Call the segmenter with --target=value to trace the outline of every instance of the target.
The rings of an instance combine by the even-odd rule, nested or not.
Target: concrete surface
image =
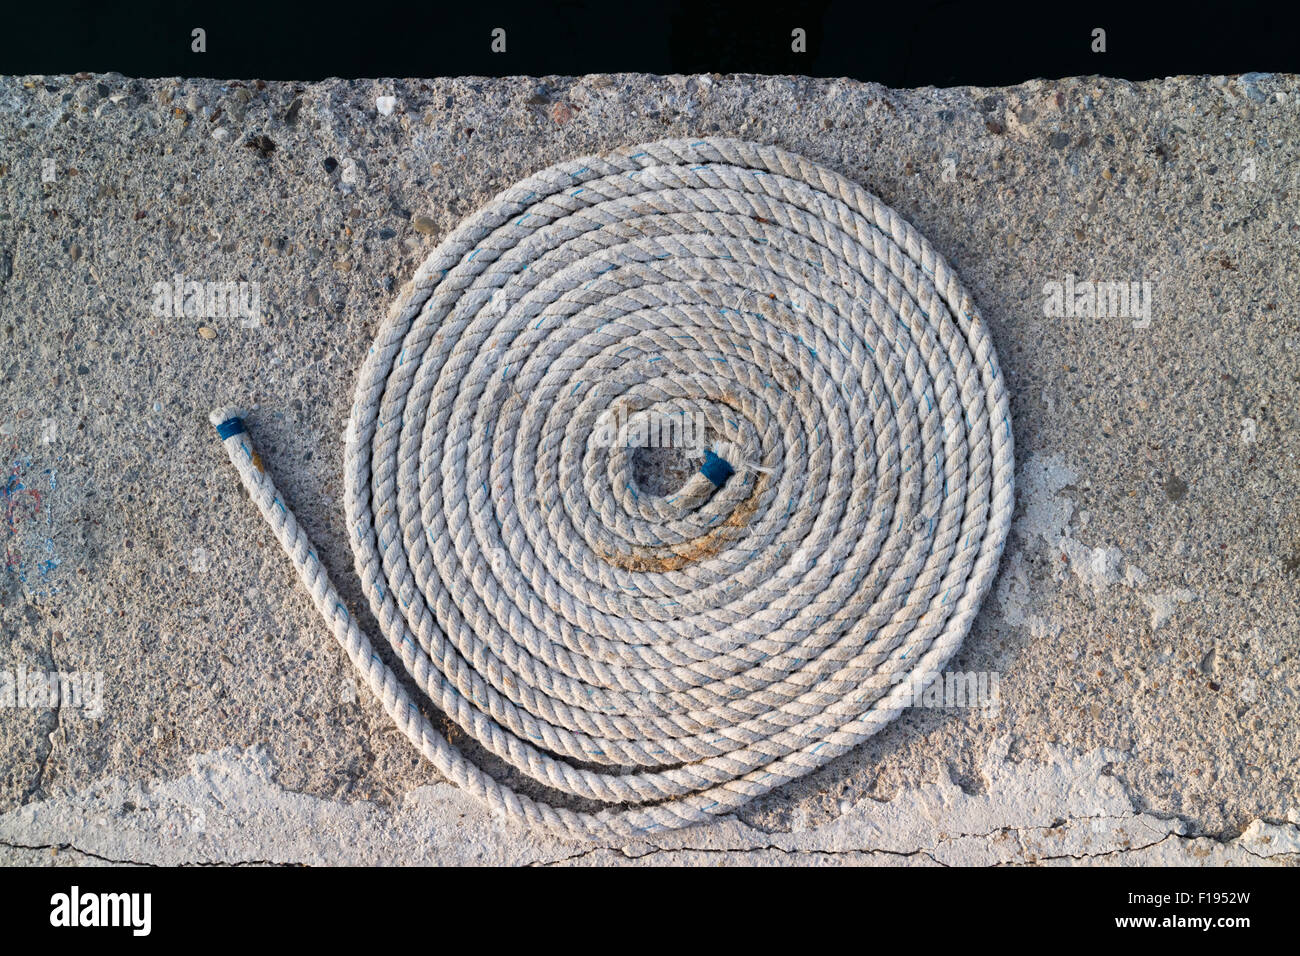
[[[0,436],[5,472],[4,572],[0,576],[0,862],[432,862],[1295,863],[1300,860],[1299,534],[1296,383],[1300,383],[1300,80],[1256,74],[1133,83],[1086,77],[1000,89],[895,90],[843,80],[732,76],[333,81],[311,84],[126,79],[116,75],[0,78]],[[341,445],[353,375],[393,292],[432,245],[492,193],[559,159],[668,135],[737,135],[794,149],[862,183],[910,219],[955,264],[990,324],[1011,389],[1018,464],[1018,510],[999,580],[951,670],[997,675],[997,707],[916,707],[859,749],[715,826],[627,847],[575,847],[502,825],[423,763],[357,686],[225,461],[205,414],[227,400],[248,404],[264,457],[354,610],[362,610],[341,523]],[[157,315],[155,285],[180,275],[194,281],[258,283],[258,319]],[[1083,280],[1150,283],[1150,314],[1049,316],[1050,285]],[[60,706],[31,699],[31,673],[65,675]]]

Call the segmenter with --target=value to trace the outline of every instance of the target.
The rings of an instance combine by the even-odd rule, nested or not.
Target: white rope
[[[901,713],[912,676],[939,670],[959,646],[994,576],[1013,512],[1013,452],[1007,397],[987,328],[949,265],[892,209],[843,177],[775,147],[712,139],[670,140],[556,165],[501,193],[440,243],[396,301],[360,372],[346,446],[346,513],[359,576],[381,629],[419,692],[492,754],[552,790],[614,806],[582,813],[523,796],[482,771],[439,733],[357,627],[262,465],[234,408],[212,413],[232,461],[342,646],[398,726],[446,777],[513,817],[579,837],[626,836],[696,823],[736,807],[845,753]],[[716,452],[676,494],[658,498],[635,486],[632,449],[595,440],[597,419],[614,410],[628,416],[701,414]]]

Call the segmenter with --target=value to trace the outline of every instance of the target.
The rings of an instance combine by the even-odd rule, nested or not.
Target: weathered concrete
[[[1008,88],[895,91],[861,83],[797,78],[616,76],[253,84],[108,76],[0,78],[0,443],[8,476],[0,621],[0,670],[101,674],[102,709],[0,707],[0,860],[41,862],[61,843],[110,860],[435,861],[688,860],[702,854],[756,862],[833,859],[873,862],[1296,860],[1300,520],[1295,501],[1300,263],[1300,84],[1295,76],[1197,77],[1138,84],[1087,77]],[[354,609],[361,607],[342,527],[340,451],[352,379],[393,290],[437,239],[494,192],[559,159],[667,135],[732,134],[795,149],[864,184],[913,221],[956,266],[991,325],[1012,392],[1020,504],[999,580],[952,670],[998,675],[999,708],[917,708],[858,750],[714,827],[653,846],[583,850],[493,825],[482,809],[438,780],[356,685],[227,466],[204,416],[223,400],[256,405],[253,422],[265,458]],[[154,316],[155,285],[174,278],[260,284],[260,319]],[[1151,283],[1150,317],[1047,316],[1048,283],[1090,280]]]

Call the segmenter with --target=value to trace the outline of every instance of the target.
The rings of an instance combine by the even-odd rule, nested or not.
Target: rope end
[[[213,410],[209,415],[209,421],[216,429],[221,440],[246,431],[243,419],[244,411],[236,407],[223,407]]]
[[[732,465],[711,450],[704,451],[704,461],[699,470],[717,488],[721,488],[725,482],[735,471]]]

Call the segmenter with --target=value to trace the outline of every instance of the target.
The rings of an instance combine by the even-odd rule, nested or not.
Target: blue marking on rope
[[[251,461],[252,455],[251,451],[249,447],[245,442],[241,442],[241,447],[245,454]]]
[[[700,468],[700,472],[717,488],[721,488],[725,482],[735,471],[731,465],[711,450],[706,450],[703,464]]]
[[[242,419],[238,417],[232,417],[217,425],[216,428],[219,438],[223,441],[232,436],[246,432],[246,428]]]

